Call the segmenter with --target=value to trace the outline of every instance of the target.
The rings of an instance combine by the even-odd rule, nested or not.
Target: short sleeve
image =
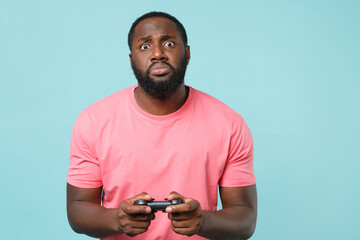
[[[91,123],[88,116],[84,110],[79,116],[74,125],[71,137],[70,156],[69,171],[68,169],[67,181],[68,183],[77,187],[86,188],[94,188],[102,186],[101,174],[99,162],[94,149],[93,143],[90,139],[94,138],[91,133],[92,133],[92,128]]]
[[[240,187],[245,186],[252,185],[256,183],[253,166],[253,159],[254,155],[253,140],[249,129],[247,125],[244,120],[240,116],[240,120],[235,123],[233,132],[231,137],[228,156],[223,173],[219,181],[219,185],[223,187]]]

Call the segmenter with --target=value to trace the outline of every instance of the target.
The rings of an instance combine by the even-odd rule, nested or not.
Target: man
[[[161,12],[150,12],[137,19],[133,24],[128,37],[131,65],[138,81],[138,85],[117,92],[90,106],[79,115],[73,130],[71,144],[70,164],[67,182],[67,208],[69,222],[74,231],[95,237],[109,239],[187,239],[189,235],[193,239],[247,239],[254,233],[257,213],[255,178],[253,172],[253,146],[250,132],[241,116],[222,103],[210,96],[183,84],[187,64],[191,58],[185,30],[180,22],[172,16]],[[182,199],[184,203],[167,207],[165,213],[161,212],[153,213],[150,207],[134,205],[135,201],[140,199],[149,201],[153,198],[157,200],[170,199]],[[217,186],[224,209],[217,211]]]

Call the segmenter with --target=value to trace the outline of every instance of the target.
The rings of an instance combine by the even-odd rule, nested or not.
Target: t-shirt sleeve
[[[92,129],[91,123],[88,116],[84,110],[79,116],[74,125],[71,137],[69,171],[68,169],[67,181],[68,183],[77,187],[86,188],[94,188],[102,186],[101,174],[99,162],[94,149],[93,143],[90,138]]]
[[[247,125],[241,117],[234,125],[234,129],[231,137],[228,156],[223,173],[219,181],[219,185],[223,187],[239,187],[252,185],[256,183],[253,166],[253,159],[254,155],[253,140],[249,129]]]

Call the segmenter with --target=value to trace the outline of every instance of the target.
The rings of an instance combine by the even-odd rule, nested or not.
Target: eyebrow
[[[170,39],[175,37],[171,35],[163,35],[160,37],[164,40]]]
[[[150,39],[151,38],[153,37],[150,35],[143,37],[139,39],[138,38],[138,42],[142,41],[146,41]]]
[[[161,35],[161,39],[164,40],[170,39],[175,37],[171,35],[163,34],[165,35]],[[137,42],[146,41],[152,38],[152,36],[150,35],[143,37],[137,40],[139,41]]]

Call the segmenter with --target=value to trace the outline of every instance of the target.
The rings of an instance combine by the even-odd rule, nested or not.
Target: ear
[[[190,47],[191,46],[187,45],[185,51],[186,56],[187,60],[187,63],[189,63],[190,59]]]
[[[130,53],[129,56],[131,67],[133,67],[132,64],[132,53]]]

